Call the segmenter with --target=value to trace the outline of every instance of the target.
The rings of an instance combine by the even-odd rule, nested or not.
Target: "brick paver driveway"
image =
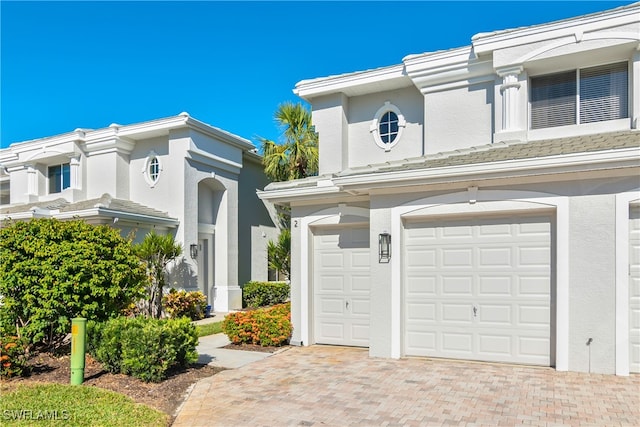
[[[369,358],[367,350],[341,347],[314,346],[291,349],[235,370],[229,370],[198,382],[175,421],[174,426],[281,426],[286,425],[323,426],[366,425],[376,426],[477,425],[617,425],[640,426],[640,376],[620,377],[606,375],[557,372],[553,369],[415,358],[398,360]]]

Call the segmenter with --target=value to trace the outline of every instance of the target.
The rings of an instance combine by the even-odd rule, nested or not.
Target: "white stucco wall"
[[[570,199],[570,315],[569,370],[576,371],[598,373],[615,373],[615,274],[615,198],[613,194],[576,196]],[[587,343],[590,338],[594,340],[588,346]]]
[[[335,173],[347,168],[348,162],[348,130],[347,113],[349,102],[347,97],[342,92],[334,95],[319,97],[313,100],[312,107],[312,121],[319,138],[319,175]]]
[[[349,123],[348,132],[348,141],[342,142],[348,146],[348,167],[354,167],[394,160],[422,156],[423,152],[423,97],[415,87],[392,91],[353,97],[349,98],[348,119]],[[395,146],[388,151],[376,145],[373,134],[369,131],[377,111],[384,106],[385,102],[395,105],[404,116],[407,125],[402,131],[402,137]],[[326,127],[332,124],[322,124]],[[321,139],[320,144],[326,142]]]
[[[486,82],[465,87],[426,94],[424,99],[425,107],[425,153],[430,154],[492,143],[493,128],[494,88],[494,82]]]

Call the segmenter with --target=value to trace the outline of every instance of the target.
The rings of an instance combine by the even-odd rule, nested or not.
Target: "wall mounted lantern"
[[[389,263],[391,256],[391,236],[388,232],[384,232],[379,235],[379,263]]]
[[[198,255],[198,245],[196,244],[191,244],[190,247],[190,255],[192,259],[196,259]]]

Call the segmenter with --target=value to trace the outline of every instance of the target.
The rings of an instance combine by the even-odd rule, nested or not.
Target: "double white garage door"
[[[496,219],[429,222],[411,222],[406,224],[403,239],[403,329],[404,355],[444,357],[550,365],[550,218]],[[371,258],[368,227],[315,231],[314,236],[314,328],[316,343],[369,346],[370,291],[369,262]]]
[[[430,356],[543,365],[550,366],[551,327],[550,320],[551,282],[550,223],[548,218],[503,218],[493,219],[408,223],[405,228],[404,243],[404,352],[408,355]]]

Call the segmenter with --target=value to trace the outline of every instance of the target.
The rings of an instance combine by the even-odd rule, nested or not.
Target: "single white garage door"
[[[441,357],[550,366],[551,344],[550,308],[551,282],[551,227],[549,217],[515,217],[509,218],[471,219],[430,222],[409,222],[405,224],[404,241],[404,295],[405,301],[404,324],[404,351],[406,355]]]
[[[636,208],[631,210],[630,221],[630,278],[629,282],[630,294],[630,311],[629,315],[630,331],[630,372],[640,373],[640,209]]]
[[[369,228],[360,228],[326,229],[319,229],[314,232],[313,286],[314,308],[314,335],[315,343],[369,347],[370,291],[370,271]]]

